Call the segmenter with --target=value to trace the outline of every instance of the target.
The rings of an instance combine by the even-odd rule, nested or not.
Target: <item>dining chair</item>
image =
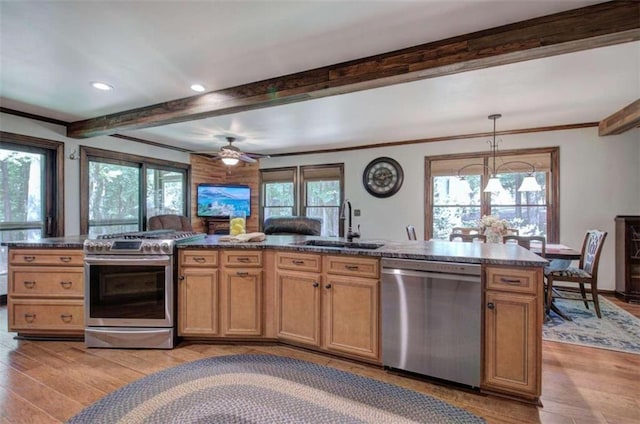
[[[545,269],[545,277],[547,282],[546,305],[547,313],[551,308],[554,299],[580,300],[584,302],[586,308],[589,309],[588,302],[593,302],[596,315],[601,319],[601,313],[599,305],[597,283],[599,260],[607,233],[597,230],[589,230],[586,234],[583,243],[578,267],[570,267],[558,270]],[[553,288],[554,284],[559,281],[578,284],[581,295],[580,299],[562,296]],[[588,299],[585,288],[585,284],[589,284],[591,289],[591,298]]]
[[[407,225],[406,228],[407,235],[409,240],[417,240],[417,236],[416,234],[415,227],[412,225]]]
[[[546,254],[546,238],[543,236],[530,236],[508,235],[503,236],[503,241],[505,244],[510,243],[516,243],[521,246],[531,251],[531,243],[533,242],[537,243],[541,246],[540,253],[537,252],[535,253],[544,258]]]
[[[454,233],[449,234],[449,241],[475,242],[479,242],[486,243],[486,236],[482,234],[472,234]]]
[[[453,227],[451,231],[452,233],[461,234],[480,234],[482,230],[478,227]]]

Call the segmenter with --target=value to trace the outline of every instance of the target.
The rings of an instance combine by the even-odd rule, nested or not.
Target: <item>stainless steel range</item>
[[[174,347],[176,340],[176,244],[206,237],[204,233],[159,230],[155,231],[102,235],[84,242],[85,308],[85,344],[89,347],[122,348],[158,348],[169,349]]]

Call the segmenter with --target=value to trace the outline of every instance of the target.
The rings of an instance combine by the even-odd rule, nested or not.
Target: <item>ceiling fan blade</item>
[[[239,160],[249,163],[253,163],[257,162],[257,160],[252,158],[253,157],[248,156],[244,154],[238,157]]]

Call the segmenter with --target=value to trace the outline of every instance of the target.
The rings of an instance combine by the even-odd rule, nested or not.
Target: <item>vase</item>
[[[244,212],[234,212],[230,216],[230,235],[234,236],[237,235],[246,233],[246,217]]]
[[[502,233],[498,232],[491,230],[493,229],[487,228],[484,233],[486,237],[486,242],[491,243],[502,243]]]

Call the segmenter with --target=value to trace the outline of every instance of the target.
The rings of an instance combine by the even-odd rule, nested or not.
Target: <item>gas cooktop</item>
[[[137,240],[163,240],[188,241],[200,239],[206,237],[206,234],[197,232],[189,231],[163,230],[151,230],[153,231],[130,232],[97,235],[96,239],[114,239]]]

